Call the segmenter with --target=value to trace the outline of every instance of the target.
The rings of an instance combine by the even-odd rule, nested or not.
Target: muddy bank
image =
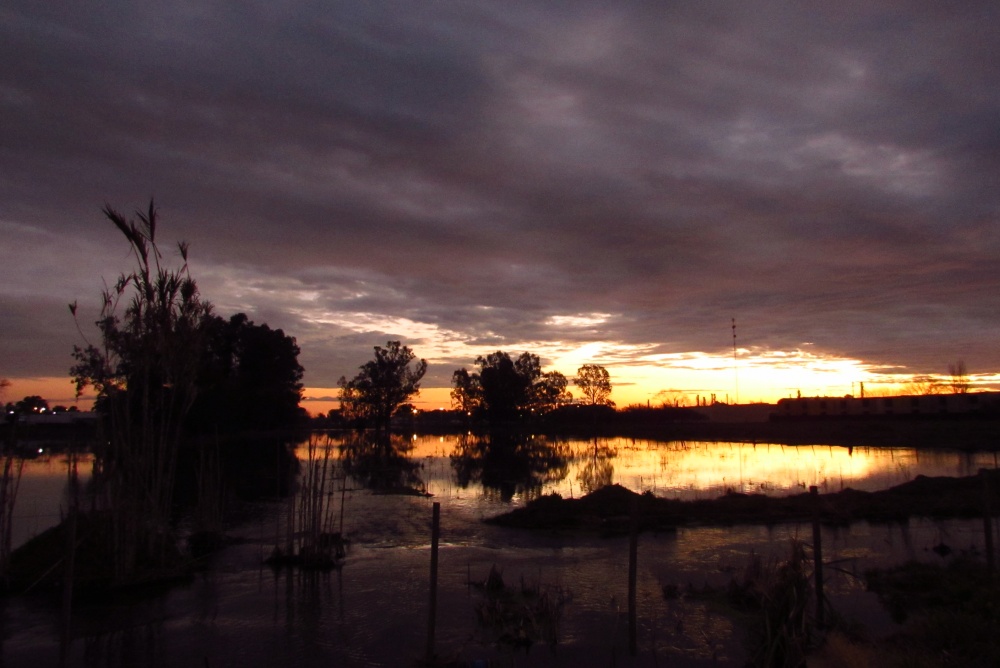
[[[666,531],[681,526],[722,526],[740,524],[773,524],[810,521],[818,514],[821,523],[842,525],[857,521],[884,522],[904,521],[913,516],[936,518],[963,518],[982,517],[987,502],[995,515],[1000,506],[1000,470],[984,471],[978,475],[958,478],[918,476],[911,481],[882,491],[870,492],[847,489],[834,493],[812,495],[808,491],[787,497],[771,497],[760,494],[730,493],[715,499],[687,501],[657,497],[649,493],[637,494],[617,485],[605,487],[579,499],[565,499],[555,494],[542,497],[519,509],[485,520],[494,525],[528,529],[593,531],[606,534],[629,532],[633,518],[640,530]]]

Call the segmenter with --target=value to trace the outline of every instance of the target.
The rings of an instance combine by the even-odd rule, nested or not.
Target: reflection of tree
[[[615,449],[600,443],[595,437],[592,448],[588,448],[587,462],[576,476],[586,494],[612,484],[614,468],[611,461],[617,454]]]
[[[543,484],[564,479],[568,472],[568,460],[565,447],[538,438],[506,433],[495,433],[487,436],[462,435],[451,455],[451,463],[457,477],[458,484],[463,488],[474,482],[479,482],[487,495],[498,495],[502,501],[510,501],[516,493],[530,497],[539,497]]]
[[[384,492],[423,492],[424,484],[418,473],[420,465],[409,458],[408,454],[414,446],[403,436],[384,432],[353,432],[345,436],[341,452],[343,467],[346,473],[359,483],[372,490]]]
[[[590,459],[578,474],[578,480],[584,493],[590,493],[612,484],[614,468],[609,459]]]

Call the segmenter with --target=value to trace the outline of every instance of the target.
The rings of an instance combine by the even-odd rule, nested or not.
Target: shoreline
[[[825,494],[801,493],[782,497],[731,492],[717,498],[688,501],[635,493],[617,484],[610,485],[580,498],[565,499],[556,494],[541,497],[520,508],[483,520],[487,524],[519,529],[533,530],[594,532],[608,536],[629,533],[634,522],[638,531],[673,531],[680,527],[704,526],[769,525],[815,521],[825,525],[845,526],[861,521],[880,523],[905,522],[911,517],[950,518],[983,518],[985,508],[1000,509],[1000,470],[981,469],[978,475],[963,477],[930,477],[919,475],[910,481],[881,491],[867,492],[849,488]]]

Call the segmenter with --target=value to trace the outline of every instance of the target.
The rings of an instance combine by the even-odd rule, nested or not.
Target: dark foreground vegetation
[[[862,577],[863,583],[874,594],[899,625],[887,635],[875,636],[868,629],[839,614],[834,605],[824,605],[825,620],[820,624],[817,615],[811,545],[793,540],[788,558],[766,560],[754,554],[735,572],[729,582],[721,587],[664,585],[663,595],[667,600],[686,599],[705,602],[728,611],[745,630],[746,666],[756,668],[990,668],[1000,665],[1000,636],[995,632],[1000,621],[1000,584],[983,561],[966,555],[944,557],[939,563],[909,562],[888,568],[868,570]]]
[[[823,603],[824,617],[819,616],[813,584],[815,546],[793,540],[788,560],[765,562],[754,554],[724,589],[663,586],[666,599],[685,597],[713,601],[730,609],[746,630],[748,666],[798,668],[805,666],[910,668],[981,667],[1000,665],[1000,578],[996,577],[992,540],[988,538],[986,557],[959,553],[943,543],[934,547],[941,563],[910,563],[865,573],[864,581],[901,626],[887,638],[873,638],[865,628],[839,616],[834,608]],[[988,518],[984,525],[993,536],[992,510],[1000,500],[1000,470],[982,470],[979,475],[961,478],[919,476],[914,480],[880,492],[843,491],[824,495],[805,493],[782,498],[731,493],[713,500],[680,501],[635,493],[613,484],[579,499],[563,499],[555,495],[543,497],[522,508],[486,521],[503,526],[537,530],[590,531],[605,535],[647,530],[670,531],[679,526],[799,522],[846,524],[863,519],[872,522],[904,522],[913,515],[935,518]]]
[[[981,561],[964,557],[959,557],[944,563],[926,563],[910,562],[891,569],[872,570],[866,573],[866,582],[902,626],[901,630],[870,651],[866,665],[890,668],[928,668],[941,666],[992,667],[1000,665],[1000,636],[996,633],[1000,625],[1000,579]]]
[[[99,486],[78,487],[72,478],[73,451],[64,452],[70,463],[67,475],[72,504],[65,520],[35,537],[10,553],[0,592],[10,594],[70,590],[82,595],[102,595],[114,589],[130,589],[138,586],[163,585],[184,580],[205,566],[203,557],[226,543],[224,525],[228,514],[236,512],[246,502],[287,497],[300,466],[284,439],[275,435],[252,437],[244,435],[239,438],[221,439],[208,445],[182,448],[178,457],[178,475],[175,483],[169,532],[144,532],[135,549],[135,572],[128,580],[122,580],[111,550],[115,549],[115,516],[103,509],[94,495],[100,493]],[[205,479],[203,450],[212,451],[211,481]]]
[[[842,525],[861,520],[872,522],[904,522],[915,516],[935,518],[983,518],[986,535],[986,557],[957,552],[943,542],[933,548],[942,563],[911,563],[865,573],[865,582],[901,626],[888,638],[876,638],[823,602],[823,617],[816,606],[815,569],[805,547],[818,554],[816,546],[794,541],[788,560],[765,563],[757,556],[751,556],[744,569],[723,589],[664,586],[665,598],[687,597],[713,600],[731,609],[746,629],[748,665],[763,667],[834,666],[904,668],[984,667],[1000,665],[1000,581],[995,572],[993,509],[1000,507],[1000,470],[981,470],[979,475],[959,478],[919,476],[913,480],[883,491],[863,492],[849,489],[829,494],[804,493],[783,498],[730,493],[716,499],[684,501],[634,493],[617,485],[607,486],[579,499],[563,499],[556,495],[542,497],[521,508],[486,521],[499,525],[534,530],[588,531],[608,535],[648,530],[669,531],[681,526],[809,522]]]

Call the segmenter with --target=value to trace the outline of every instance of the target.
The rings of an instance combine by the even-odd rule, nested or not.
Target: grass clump
[[[534,643],[543,642],[554,647],[558,641],[562,607],[571,600],[571,594],[559,587],[549,587],[529,584],[522,578],[519,586],[512,587],[505,584],[501,570],[493,565],[486,579],[473,585],[482,593],[482,598],[475,606],[477,621],[486,639],[500,647],[529,650]]]
[[[763,561],[758,554],[752,556],[740,579],[735,578],[730,582],[727,592],[728,601],[735,608],[747,613],[749,622],[747,646],[749,665],[764,668],[796,668],[804,665],[809,642],[810,626],[807,609],[811,596],[811,587],[807,570],[804,544],[799,541],[792,541],[789,558],[785,561]]]

